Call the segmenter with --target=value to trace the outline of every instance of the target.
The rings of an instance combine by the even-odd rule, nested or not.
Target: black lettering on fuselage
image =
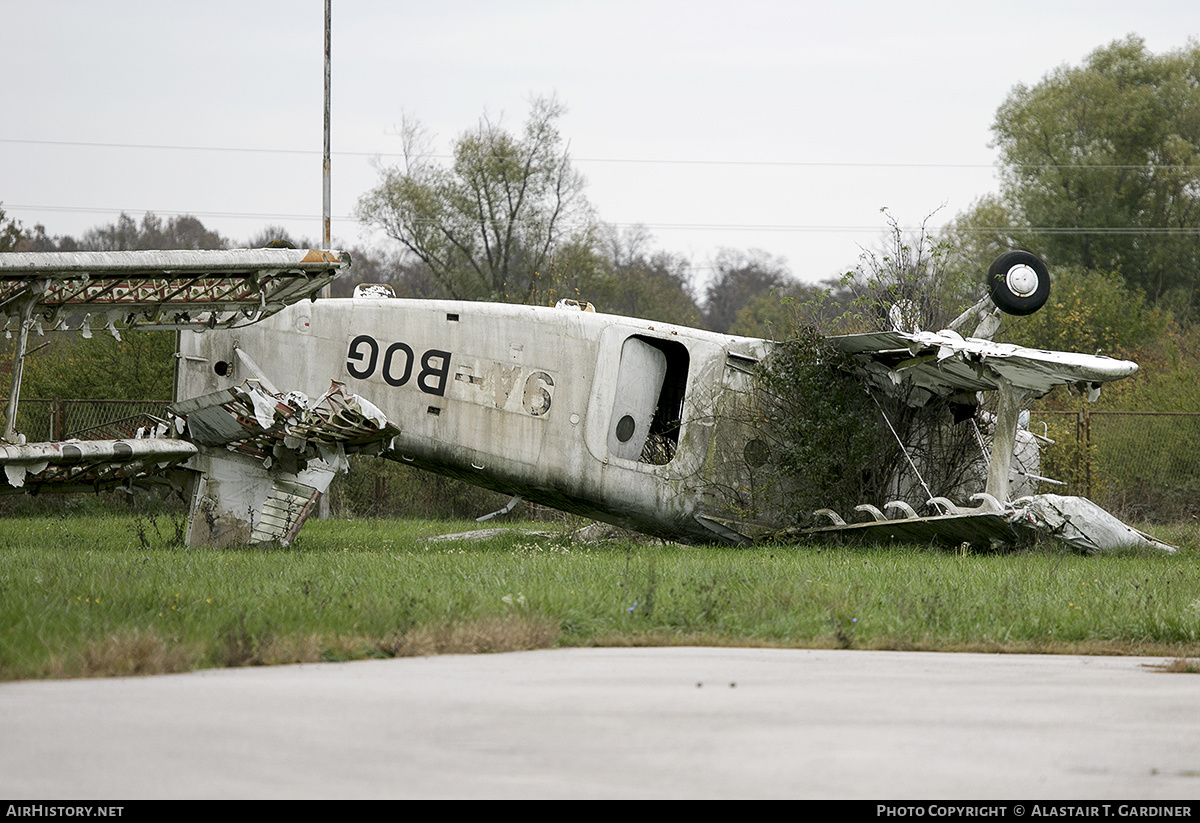
[[[358,379],[366,379],[374,372],[378,356],[378,343],[371,337],[367,335],[359,335],[350,341],[347,359],[347,369],[350,375]],[[369,351],[369,355],[365,354],[363,350],[364,345]],[[366,359],[366,364],[360,368],[357,364],[361,364]]]
[[[422,357],[422,370],[418,376],[417,384],[423,392],[439,396],[444,396],[448,374],[450,367],[451,353],[440,350],[427,350]],[[429,377],[436,378],[436,384],[431,385],[426,382]],[[435,359],[440,360],[440,365],[435,369],[431,363]]]
[[[526,412],[535,417],[545,415],[551,407],[552,399],[549,389],[554,385],[553,377],[542,371],[537,371],[530,374],[525,382],[523,404]]]
[[[385,381],[389,385],[397,387],[402,386],[408,381],[411,375],[414,358],[413,348],[402,342],[397,342],[387,348],[383,365],[382,376]],[[404,357],[403,371],[398,378],[395,374],[395,368],[394,358],[397,352],[402,352]]]
[[[351,338],[347,352],[346,369],[350,376],[358,380],[381,379],[389,386],[397,388],[414,384],[422,393],[444,398],[454,376],[453,398],[513,412],[520,411],[534,418],[544,418],[552,408],[555,379],[548,371],[533,370],[526,373],[522,366],[500,362],[473,360],[468,356],[452,371],[453,353],[447,350],[427,349],[419,354],[406,342],[381,342],[370,335],[362,334]]]
[[[450,351],[431,349],[424,352],[420,357],[421,369],[417,376],[416,385],[423,393],[444,397],[452,356]],[[386,348],[379,374],[388,385],[395,387],[405,386],[411,378],[416,357],[413,348],[404,342],[394,342]],[[348,374],[357,379],[364,380],[373,376],[379,363],[380,343],[372,336],[363,334],[353,338],[349,345],[346,364]]]

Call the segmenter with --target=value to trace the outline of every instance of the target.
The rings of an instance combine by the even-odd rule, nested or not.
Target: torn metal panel
[[[1015,526],[1034,533],[1059,539],[1074,547],[1089,553],[1112,551],[1124,548],[1150,548],[1173,553],[1176,548],[1127,525],[1091,501],[1078,497],[1044,494],[1022,498],[1014,502],[1010,510],[1010,518]]]
[[[267,471],[260,460],[225,450],[204,448],[188,465],[199,474],[193,488],[186,543],[192,546],[222,546],[251,543],[291,543],[336,472],[332,466],[311,464],[302,477],[295,474]]]
[[[342,383],[334,381],[326,392],[313,401],[300,391],[287,394],[272,393],[250,380],[239,386],[173,404],[171,410],[186,421],[188,436],[197,443],[208,446],[226,446],[232,450],[266,459],[278,453],[280,448],[320,456],[318,449],[323,444],[331,449],[338,445],[357,446],[368,443],[385,443],[401,431],[375,405],[364,399],[346,392]]]
[[[254,381],[172,405],[172,411],[186,421],[187,435],[201,446],[201,453],[186,466],[199,474],[193,490],[187,540],[189,545],[228,545],[234,543],[290,542],[313,510],[336,473],[347,470],[346,449],[370,447],[378,453],[401,431],[372,403],[344,391],[344,385],[335,381],[314,401],[302,392],[283,394],[268,391]]]

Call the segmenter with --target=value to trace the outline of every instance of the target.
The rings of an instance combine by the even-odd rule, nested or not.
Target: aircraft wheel
[[[1050,288],[1050,278],[1045,263],[1034,254],[1023,251],[1013,251],[1002,255],[994,261],[989,269],[987,278],[989,294],[994,304],[1006,313],[1021,316],[1032,314],[1042,307],[1048,299]]]

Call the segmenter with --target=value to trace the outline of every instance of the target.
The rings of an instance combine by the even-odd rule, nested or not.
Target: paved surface
[[[498,655],[454,656],[202,672],[145,678],[0,684],[0,798],[82,798],[477,797],[789,797],[967,799],[1155,799],[1200,797],[1200,676],[1162,673],[1146,667],[1163,659],[694,648],[566,649]]]

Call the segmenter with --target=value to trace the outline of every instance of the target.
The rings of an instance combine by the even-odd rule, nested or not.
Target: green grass
[[[399,520],[310,522],[293,548],[184,549],[177,545],[177,523],[168,517],[71,516],[5,519],[0,534],[0,679],[136,674],[215,667],[453,652],[483,652],[555,646],[703,644],[707,645],[1162,655],[1182,659],[1200,656],[1200,569],[1194,527],[1159,534],[1183,547],[1175,556],[1141,553],[1088,557],[1050,546],[1008,554],[966,555],[916,548],[829,548],[773,545],[748,549],[679,546],[648,541],[572,542],[565,532],[541,538],[514,531],[482,541],[428,542],[428,536],[478,528],[474,523]]]

